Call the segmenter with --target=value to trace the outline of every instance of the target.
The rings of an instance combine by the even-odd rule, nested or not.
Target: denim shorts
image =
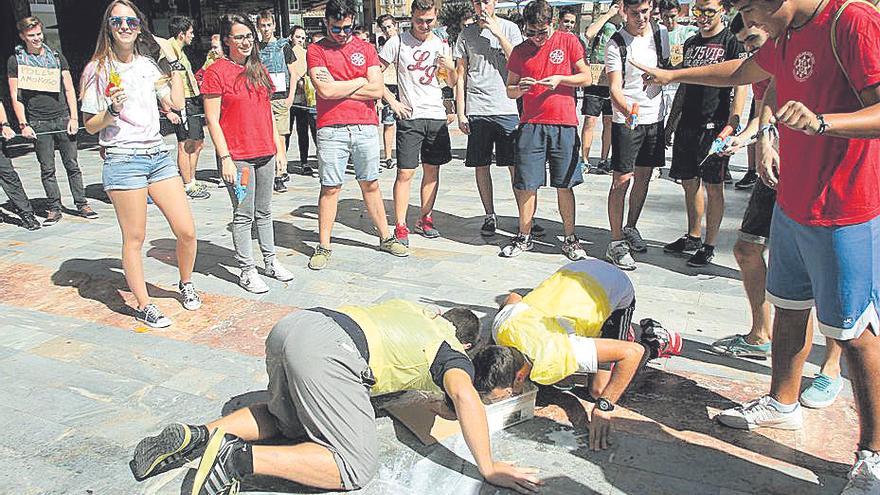
[[[355,174],[357,181],[373,181],[378,179],[379,172],[380,146],[377,125],[367,125],[358,124],[354,125],[325,126],[317,129],[317,152],[319,177],[322,186],[342,186],[349,158],[353,164]]]
[[[115,154],[109,151],[107,152],[103,168],[103,186],[106,191],[113,190],[129,190],[146,188],[149,184],[175,177],[179,177],[179,172],[176,162],[168,151],[162,151],[152,154],[135,155],[123,154]]]
[[[577,127],[560,125],[527,123],[520,126],[517,132],[513,188],[520,190],[535,191],[547,183],[547,171],[549,167],[550,181],[549,185],[554,188],[571,188],[583,182],[583,167],[579,162],[580,144]]]
[[[824,336],[840,340],[857,339],[869,325],[874,334],[880,334],[880,318],[878,312],[880,281],[880,217],[855,225],[823,227],[801,225],[789,218],[778,205],[774,209],[771,226],[767,283],[767,300],[781,309],[807,310],[815,306],[820,330]]]

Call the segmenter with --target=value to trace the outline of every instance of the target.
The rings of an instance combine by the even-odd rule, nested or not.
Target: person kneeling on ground
[[[465,351],[473,346],[479,334],[479,320],[471,311],[456,307],[439,317],[428,313],[420,306],[399,299],[372,306],[348,306],[335,310],[319,308],[297,311],[277,322],[266,340],[266,362],[269,379],[269,402],[247,407],[205,425],[171,424],[156,436],[145,438],[137,445],[130,467],[137,481],[183,465],[190,459],[202,456],[192,490],[192,495],[216,495],[234,493],[242,478],[253,474],[280,477],[300,484],[330,490],[353,490],[365,486],[378,471],[378,444],[375,414],[369,397],[407,390],[443,391],[460,419],[463,434],[480,472],[488,482],[528,494],[541,483],[531,471],[493,460],[484,407],[473,385],[474,368]],[[291,439],[306,437],[303,443],[280,445],[257,445],[253,442],[279,436]]]
[[[589,445],[593,451],[608,448],[608,435],[615,406],[637,372],[648,359],[679,355],[683,342],[678,334],[653,324],[653,320],[643,320],[641,340],[637,343],[630,322],[635,306],[634,288],[627,275],[613,265],[597,260],[585,260],[567,264],[524,297],[511,293],[493,322],[493,338],[498,345],[486,347],[474,356],[475,375],[474,384],[485,401],[492,402],[523,392],[527,379],[540,385],[557,384],[576,374],[593,374],[590,392],[597,401],[591,415]],[[612,365],[611,371],[600,371],[600,365]]]

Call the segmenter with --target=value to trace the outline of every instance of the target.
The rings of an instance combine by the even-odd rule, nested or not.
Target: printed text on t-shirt
[[[430,84],[437,70],[437,66],[433,64],[428,66],[426,62],[432,55],[430,51],[419,50],[417,49],[413,51],[413,57],[416,63],[407,65],[406,67],[408,71],[413,72],[423,71],[425,74],[417,79],[420,84],[426,85]]]
[[[691,46],[685,55],[685,63],[687,67],[697,67],[716,64],[724,61],[726,51],[724,45],[714,44],[698,46]]]

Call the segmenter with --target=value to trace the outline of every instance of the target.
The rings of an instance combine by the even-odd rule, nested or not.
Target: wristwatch
[[[4,122],[0,123],[0,128],[7,127],[12,128],[12,126],[8,123],[10,122]]]
[[[596,406],[600,411],[607,412],[613,411],[615,409],[615,405],[610,401],[604,398],[600,398],[595,402]]]
[[[20,130],[24,130],[27,127],[29,127],[29,123],[25,122],[21,122],[19,125]]]
[[[829,127],[824,118],[823,114],[817,114],[816,117],[819,124],[817,131],[816,130],[817,135],[824,135],[827,131]]]

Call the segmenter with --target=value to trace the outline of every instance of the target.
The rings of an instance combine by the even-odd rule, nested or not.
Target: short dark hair
[[[523,20],[526,25],[538,25],[551,23],[552,17],[552,8],[546,0],[534,0],[527,5],[523,10]]]
[[[175,16],[170,19],[169,26],[169,31],[170,37],[175,38],[181,33],[185,34],[193,25],[192,20],[187,17],[183,16]]]
[[[396,20],[393,15],[387,14],[383,14],[378,17],[377,16],[376,22],[378,26],[380,26],[386,22],[384,21],[391,20],[396,26]]]
[[[269,9],[265,9],[261,11],[260,11],[258,15],[258,20],[268,19],[272,20],[274,22],[275,18],[273,10]]]
[[[660,0],[659,5],[661,12],[664,11],[676,9],[674,10],[680,10],[680,4],[678,0]]]
[[[291,27],[291,34],[295,33],[296,31],[301,30],[305,32],[305,28],[301,25],[295,25]]]
[[[22,34],[27,31],[38,26],[42,28],[43,24],[41,20],[38,17],[33,16],[29,17],[26,17],[18,21],[16,25],[18,32]]]
[[[361,34],[367,32],[366,28],[362,25],[356,25],[353,29],[353,34],[356,35]]]
[[[472,359],[475,369],[474,386],[481,395],[489,394],[493,389],[510,387],[514,384],[517,374],[526,362],[523,354],[516,349],[509,347],[497,345],[491,345],[482,349],[474,355]]]
[[[745,28],[744,21],[742,15],[738,12],[732,19],[729,26],[730,31],[735,35],[736,35]]]
[[[622,0],[622,5],[628,7],[632,7],[647,2],[653,5],[655,3],[654,0]]]
[[[420,12],[425,12],[430,10],[436,8],[436,3],[432,0],[413,0],[411,6],[411,13]]]
[[[565,15],[569,15],[569,14],[573,15],[577,18],[578,13],[576,9],[574,7],[570,6],[565,6],[559,9],[559,19],[563,19]]]
[[[480,323],[478,318],[471,310],[461,307],[455,307],[442,314],[443,318],[452,323],[456,330],[456,338],[463,344],[471,344],[474,348],[478,344],[480,332]]]
[[[325,7],[325,19],[341,20],[347,17],[355,17],[357,10],[354,0],[328,0],[328,1]]]

